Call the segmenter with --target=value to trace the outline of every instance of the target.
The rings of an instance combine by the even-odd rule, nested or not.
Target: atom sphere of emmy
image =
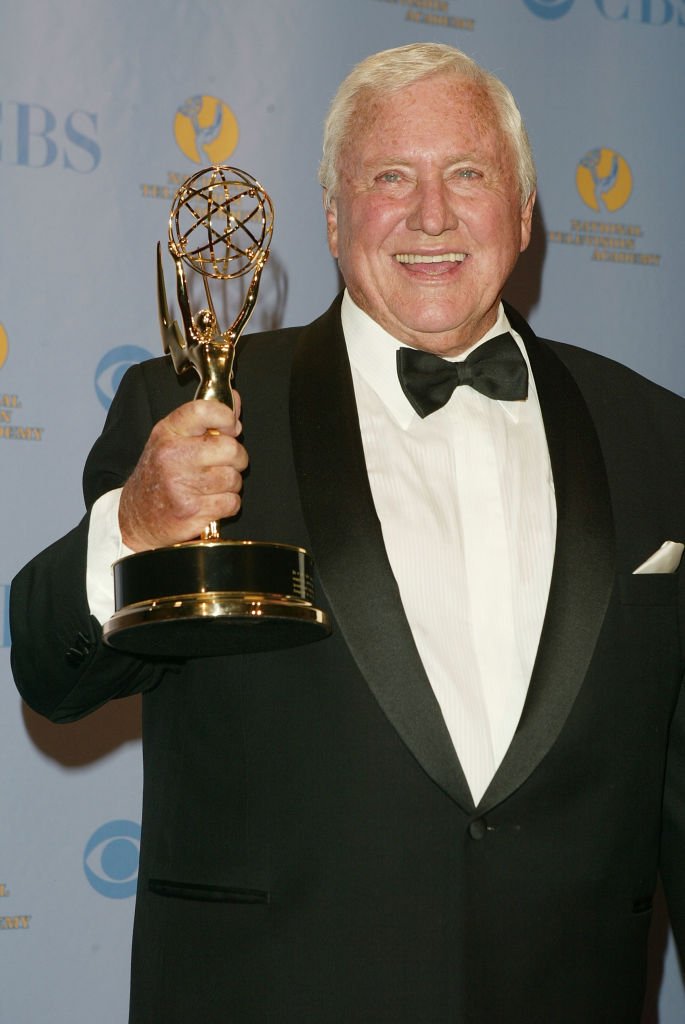
[[[176,194],[169,220],[169,245],[173,256],[204,276],[224,280],[241,277],[266,259],[273,230],[273,207],[269,197],[257,180],[247,173],[236,168],[223,166],[205,169],[187,179]]]

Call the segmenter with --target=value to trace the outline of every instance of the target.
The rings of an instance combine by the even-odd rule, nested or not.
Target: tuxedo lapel
[[[301,333],[294,358],[291,391],[291,427],[301,498],[317,569],[340,631],[384,713],[427,773],[467,811],[475,810],[472,797],[412,636],[387,556],[367,477],[349,364],[341,328],[338,299],[327,313]],[[557,508],[557,535],[550,593],[538,651],[522,716],[510,748],[477,809],[482,812],[502,801],[524,782],[555,742],[584,680],[606,612],[614,577],[614,542],[609,490],[599,441],[584,400],[571,374],[550,348],[539,341],[516,312],[507,307],[511,324],[525,340],[541,405],[553,473]]]
[[[318,574],[342,635],[382,710],[425,771],[464,809],[473,810],[473,801],[438,704],[416,649],[387,556],[367,477],[351,375],[341,324],[338,299],[326,314],[303,331],[295,351],[291,387],[291,429],[302,504]]]
[[[539,647],[520,724],[502,763],[478,808],[483,812],[511,794],[541,761],[559,735],[585,677],[605,615],[614,579],[615,563],[613,519],[604,462],[596,432],[584,400],[569,370],[547,345],[538,341],[526,323],[512,309],[506,308],[509,319],[526,344],[542,410],[553,473],[557,508],[557,535],[551,587]]]

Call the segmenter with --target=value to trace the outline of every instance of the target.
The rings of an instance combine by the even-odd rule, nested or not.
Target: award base
[[[313,605],[312,560],[304,549],[262,541],[197,541],[143,552],[122,558],[114,565],[115,613],[103,627],[104,641],[114,648],[137,655],[183,659],[258,652],[303,645],[320,639],[331,633],[327,614]]]

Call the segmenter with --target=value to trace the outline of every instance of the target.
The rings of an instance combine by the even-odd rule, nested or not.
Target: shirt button
[[[468,832],[471,838],[475,840],[481,840],[486,835],[487,827],[486,820],[483,818],[478,818],[471,822],[468,827]]]

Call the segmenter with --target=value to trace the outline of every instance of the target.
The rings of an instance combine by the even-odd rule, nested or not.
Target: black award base
[[[114,566],[115,612],[104,626],[103,633],[106,644],[129,653],[154,657],[193,658],[239,653],[252,653],[296,646],[319,640],[331,633],[327,614],[313,605],[312,558],[301,548],[281,544],[247,541],[198,541],[134,554],[119,560]]]

